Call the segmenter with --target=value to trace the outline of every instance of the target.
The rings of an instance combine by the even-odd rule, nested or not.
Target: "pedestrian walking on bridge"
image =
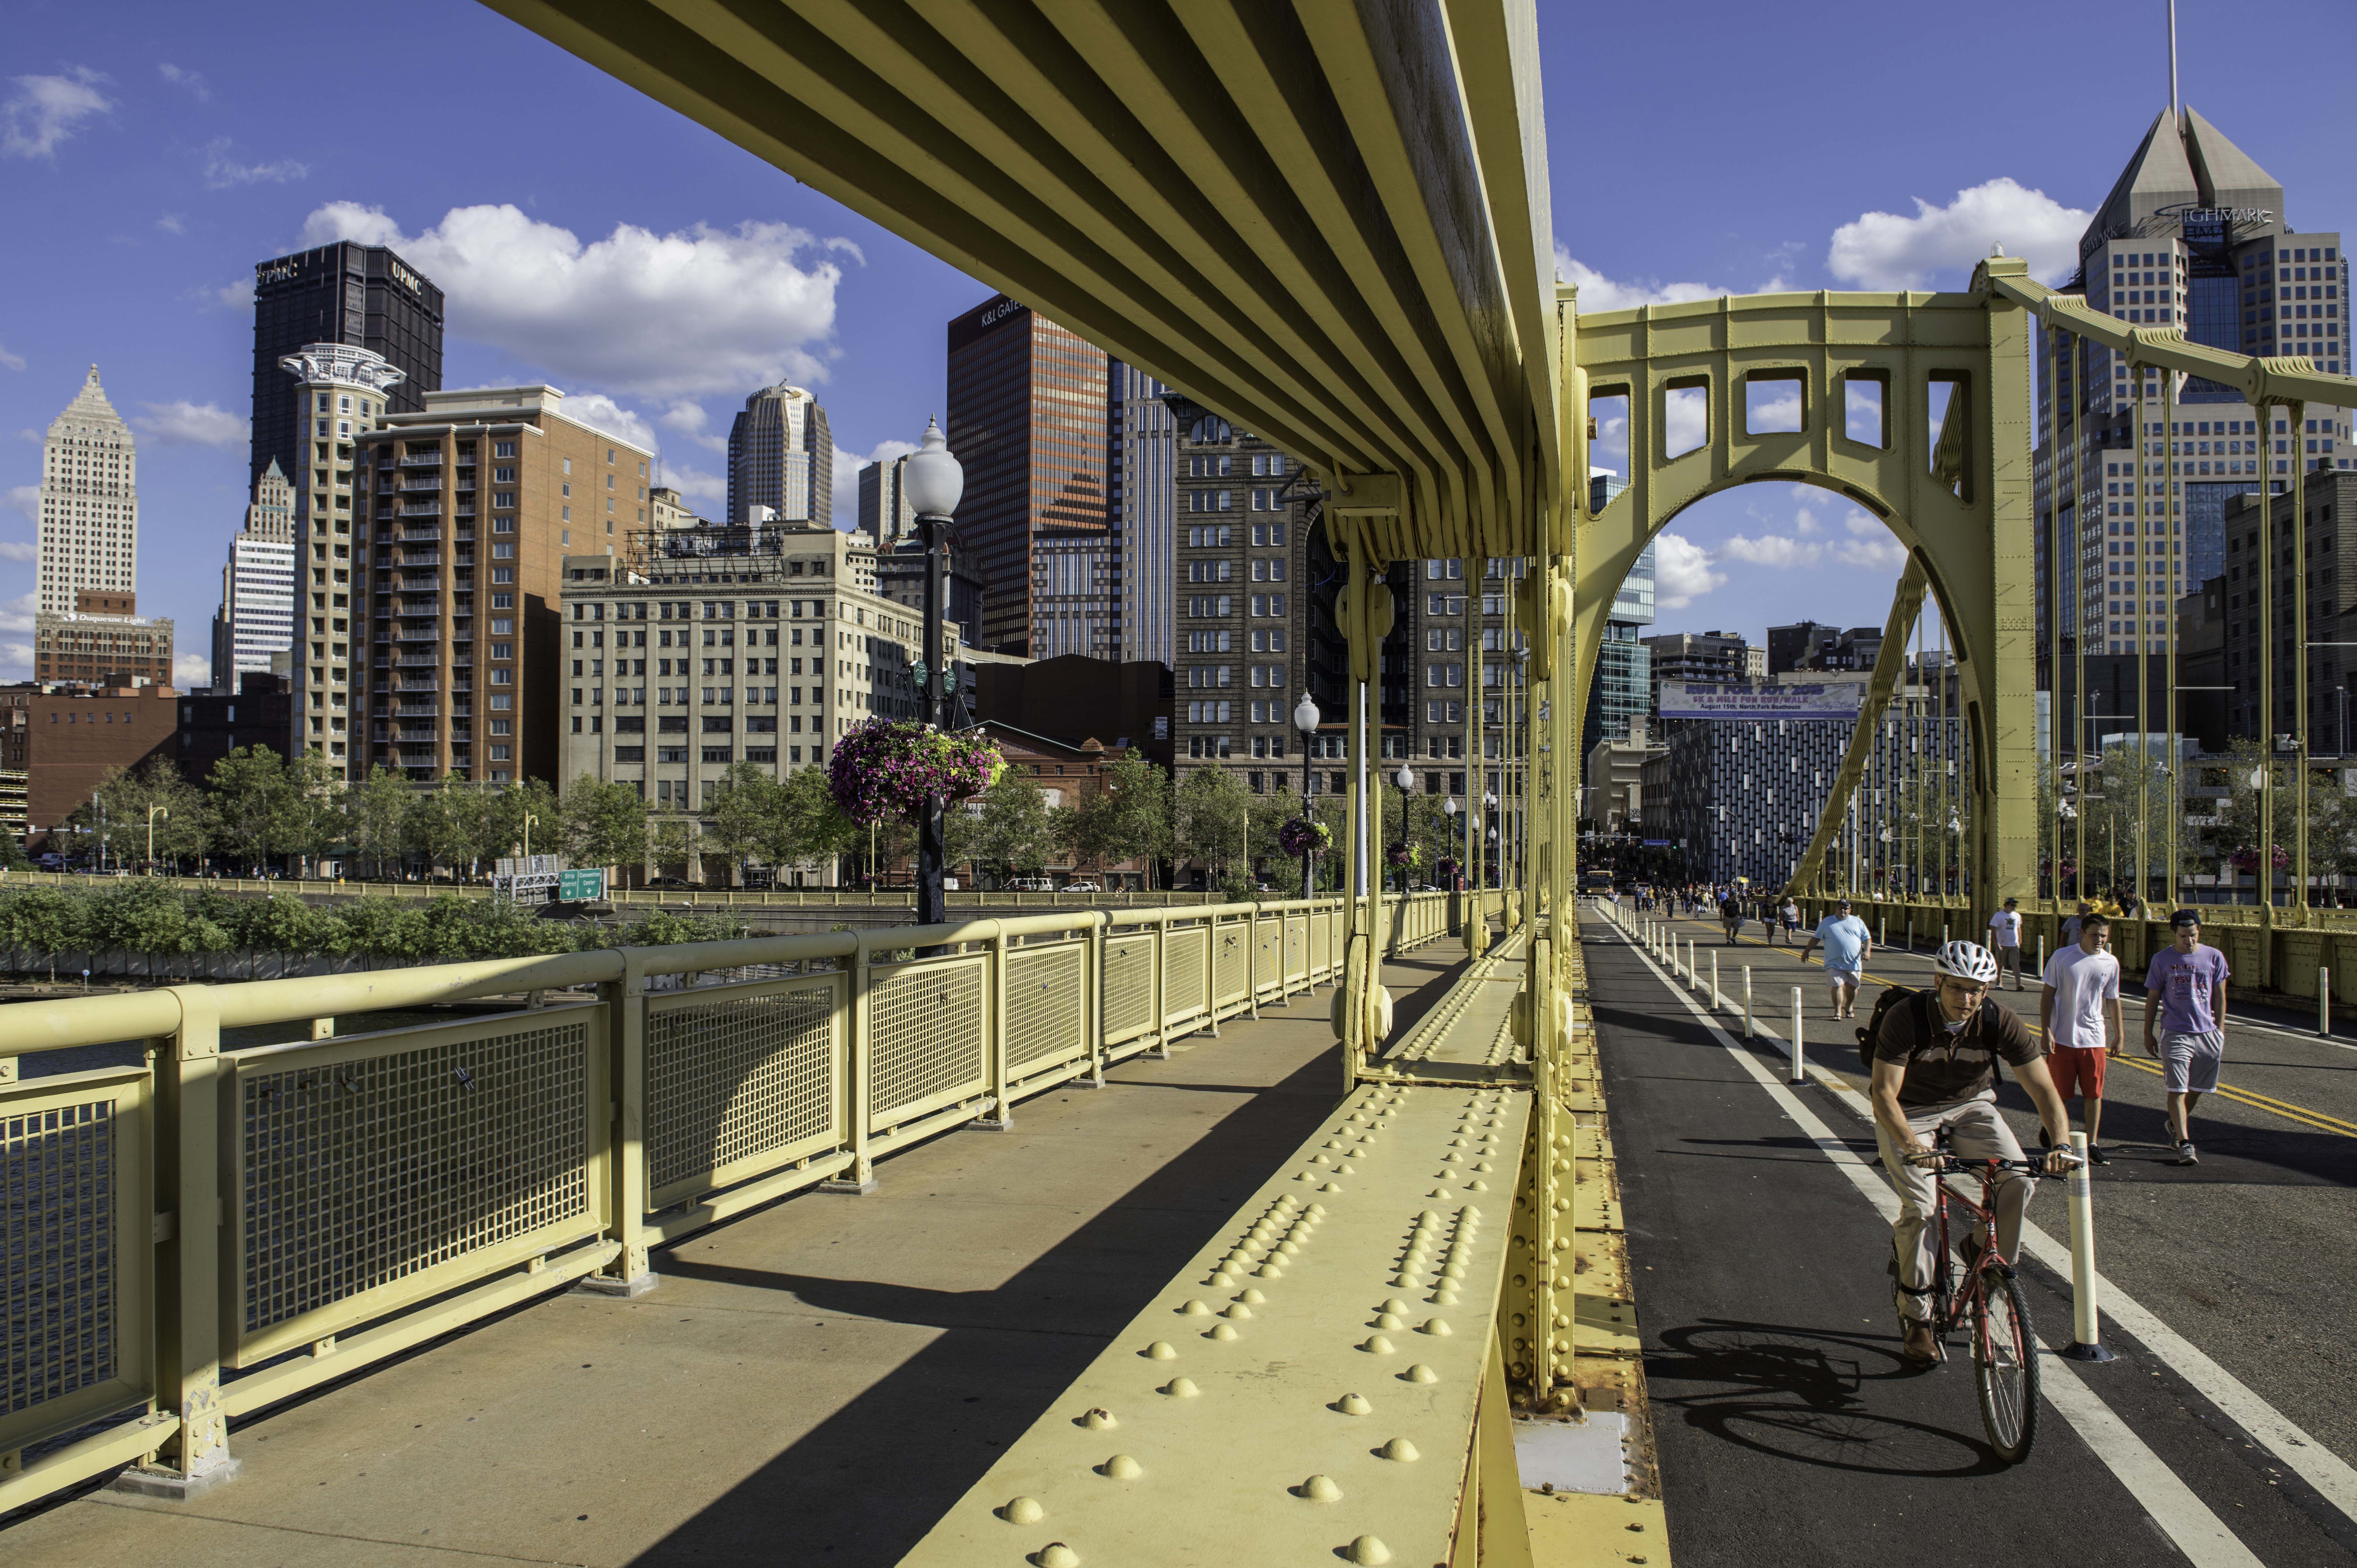
[[[2178,1147],[2178,1165],[2197,1165],[2198,1154],[2190,1135],[2190,1117],[2202,1093],[2215,1092],[2222,1057],[2230,968],[2222,951],[2201,943],[2199,914],[2182,908],[2171,915],[2172,945],[2153,956],[2147,975],[2143,1045],[2146,1055],[2163,1060],[2169,1132]]]
[[[2047,1042],[2046,1064],[2056,1090],[2066,1102],[2074,1092],[2080,1095],[2089,1144],[2087,1155],[2091,1164],[2108,1164],[2099,1141],[2105,1066],[2124,1049],[2125,1033],[2119,961],[2108,950],[2108,918],[2092,912],[2082,918],[2079,940],[2058,950],[2049,961],[2041,978],[2040,1025]]]
[[[2002,983],[2003,973],[2009,968],[2013,976],[2013,990],[2024,990],[2021,975],[2021,940],[2022,918],[2018,911],[2017,898],[2007,897],[2000,910],[1991,916],[1988,924],[1991,939],[1990,945],[1999,963],[1998,984]]]
[[[1824,971],[1832,993],[1833,1018],[1854,1017],[1857,992],[1873,946],[1871,929],[1854,916],[1849,900],[1837,901],[1834,913],[1823,919],[1798,956],[1803,964],[1821,943],[1825,948]]]

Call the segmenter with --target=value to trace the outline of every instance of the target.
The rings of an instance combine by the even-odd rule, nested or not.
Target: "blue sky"
[[[974,282],[473,3],[422,0],[387,11],[257,3],[219,7],[16,0],[0,71],[0,198],[13,219],[0,257],[0,679],[27,672],[38,437],[93,363],[140,436],[142,608],[177,617],[186,677],[199,674],[224,545],[242,513],[252,322],[243,290],[255,261],[341,234],[393,241],[451,295],[446,385],[549,379],[615,427],[660,445],[670,478],[715,509],[727,419],[754,387],[788,373],[813,385],[830,411],[839,467],[912,439],[942,401],[943,323],[986,294]],[[1556,236],[1589,306],[1767,287],[1953,286],[1994,239],[2058,275],[2084,221],[2167,95],[2161,5],[1989,4],[1971,14],[1865,4],[1689,4],[1665,31],[1659,8],[1541,0]],[[2239,0],[2181,0],[2183,93],[2286,185],[2295,226],[2357,229],[2343,76],[2357,42],[2357,8],[2341,0],[2288,0],[2267,12],[2278,48],[2257,48]],[[1879,624],[1898,563],[1887,534],[1821,492],[1756,486],[1690,510],[1663,544],[1663,628],[1762,630],[1768,617]]]

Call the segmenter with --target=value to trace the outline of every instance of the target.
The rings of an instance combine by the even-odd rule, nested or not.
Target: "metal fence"
[[[1023,1099],[1318,985],[1340,971],[1345,921],[1337,900],[1073,913],[572,954],[25,1003],[0,1008],[0,1161],[8,1235],[0,1250],[0,1511],[130,1461],[186,1481],[227,1473],[226,1423],[569,1281],[630,1294],[650,1284],[649,1249],[819,1181],[864,1190],[882,1155],[953,1126],[1005,1123]],[[27,1079],[18,1062],[36,1052],[145,1041],[146,1065]],[[1387,900],[1394,951],[1457,929],[1460,899],[1428,894]],[[333,1035],[383,1011],[521,993],[520,1006],[458,1021]],[[224,1050],[222,1029],[307,1021],[312,1039]]]

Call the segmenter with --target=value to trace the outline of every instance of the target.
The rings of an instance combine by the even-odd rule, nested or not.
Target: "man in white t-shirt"
[[[2125,1039],[2118,960],[2108,950],[2108,918],[2093,910],[2080,918],[2080,940],[2059,950],[2050,960],[2041,978],[2040,1022],[2048,1045],[2045,1060],[2057,1091],[2066,1101],[2074,1091],[2081,1095],[2092,1164],[2107,1164],[2099,1143],[2104,1068],[2109,1058],[2119,1054]]]
[[[1832,993],[1832,1016],[1837,1019],[1853,1017],[1857,990],[1873,946],[1870,929],[1853,915],[1851,903],[1846,899],[1837,901],[1834,913],[1823,919],[1798,956],[1803,964],[1820,943],[1825,948],[1824,973]]]
[[[1991,938],[1990,946],[1999,962],[1998,984],[2002,983],[2005,970],[2009,967],[2013,976],[2013,989],[2022,991],[2021,946],[2022,918],[2018,911],[2017,898],[2007,897],[2000,910],[1992,915],[1988,923]]]

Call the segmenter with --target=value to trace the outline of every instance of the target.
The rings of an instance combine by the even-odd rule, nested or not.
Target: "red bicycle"
[[[2040,1371],[2032,1319],[2013,1267],[1980,1239],[1994,1234],[1996,1184],[2012,1171],[2037,1176],[2045,1170],[2041,1159],[1966,1161],[1944,1151],[1917,1163],[1942,1179],[1950,1175],[1975,1176],[1981,1182],[1978,1203],[1952,1190],[1944,1179],[1936,1180],[1934,1216],[1936,1249],[1932,1287],[1932,1325],[1943,1361],[1951,1332],[1969,1326],[1980,1412],[1990,1444],[2007,1464],[2018,1464],[2029,1455],[2038,1430]],[[1964,1211],[1975,1227],[1966,1251],[1951,1252],[1950,1204]]]

